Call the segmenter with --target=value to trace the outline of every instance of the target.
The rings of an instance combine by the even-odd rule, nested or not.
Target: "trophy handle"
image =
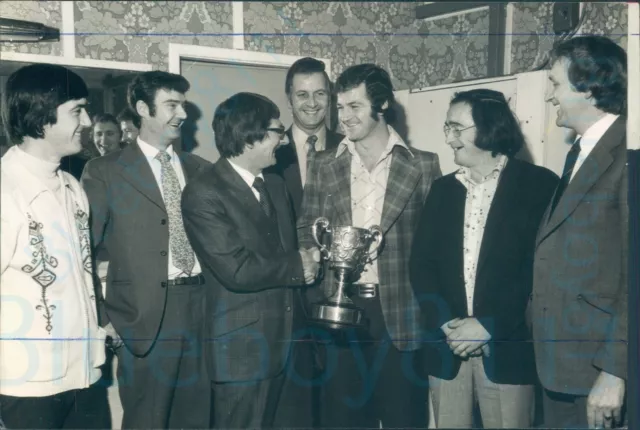
[[[383,239],[383,232],[380,226],[376,225],[373,225],[369,227],[369,231],[370,237],[371,237],[375,240],[376,244],[375,248],[374,249],[369,251],[368,256],[368,260],[370,261],[372,260],[372,256],[380,247],[382,243]]]
[[[328,219],[324,217],[318,217],[314,222],[312,226],[312,235],[315,242],[319,247],[321,252],[324,256],[325,260],[331,257],[331,253],[327,247],[323,244],[321,242],[319,238],[319,228],[326,232],[330,232],[330,223]]]

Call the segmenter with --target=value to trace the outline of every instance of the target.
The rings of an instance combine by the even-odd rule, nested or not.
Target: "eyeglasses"
[[[268,128],[265,130],[275,132],[279,134],[281,138],[283,138],[285,134],[286,130],[284,127],[281,127],[277,128]]]
[[[453,136],[457,138],[457,137],[461,137],[460,136],[463,131],[476,127],[473,125],[463,128],[454,128],[450,126],[445,124],[443,128],[443,129],[445,136],[449,134],[449,133],[453,133]]]

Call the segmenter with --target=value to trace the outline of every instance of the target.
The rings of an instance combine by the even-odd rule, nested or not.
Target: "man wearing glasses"
[[[217,107],[213,120],[214,140],[222,158],[186,186],[183,194],[182,209],[186,231],[195,252],[202,263],[207,284],[206,350],[213,393],[213,428],[253,428],[272,427],[284,379],[284,370],[289,357],[292,334],[293,290],[313,283],[319,268],[319,251],[297,250],[295,224],[291,205],[284,182],[279,175],[263,174],[263,170],[276,163],[275,151],[287,142],[278,107],[270,100],[257,94],[239,92]]]

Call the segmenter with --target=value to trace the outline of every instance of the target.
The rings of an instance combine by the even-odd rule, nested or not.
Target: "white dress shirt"
[[[587,157],[612,124],[618,119],[619,115],[617,115],[608,113],[587,129],[583,136],[578,136],[576,140],[580,138],[580,152],[571,176],[570,181],[573,179]]]
[[[292,134],[298,159],[301,178],[303,189],[306,182],[307,158],[307,154],[306,141],[310,135],[301,129],[294,123],[292,126]],[[326,148],[326,127],[323,126],[318,132],[313,134],[318,138],[315,145],[316,151],[324,151]]]
[[[257,176],[264,180],[264,177],[262,173],[256,176],[244,168],[239,166],[228,159],[227,160],[233,168],[241,177],[245,181],[252,191],[259,203],[260,199],[260,196],[257,190],[253,186],[254,181]]]
[[[160,151],[156,148],[137,137],[137,142],[151,168],[164,201],[164,195],[161,177],[161,171],[162,167],[160,161],[155,158]],[[171,157],[171,163],[176,173],[181,188],[183,191],[186,184],[185,176],[179,158],[170,144],[166,150]],[[170,246],[168,252],[169,269],[168,273],[169,275],[168,279],[172,280],[184,274],[182,270],[174,266]],[[195,276],[201,273],[202,269],[197,258],[195,258],[195,263],[190,276]]]

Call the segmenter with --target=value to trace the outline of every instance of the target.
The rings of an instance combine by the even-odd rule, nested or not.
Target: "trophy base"
[[[349,328],[363,328],[367,325],[363,315],[363,311],[352,305],[341,305],[333,303],[323,303],[321,304],[312,304],[311,309],[310,322],[324,327],[337,330]]]

